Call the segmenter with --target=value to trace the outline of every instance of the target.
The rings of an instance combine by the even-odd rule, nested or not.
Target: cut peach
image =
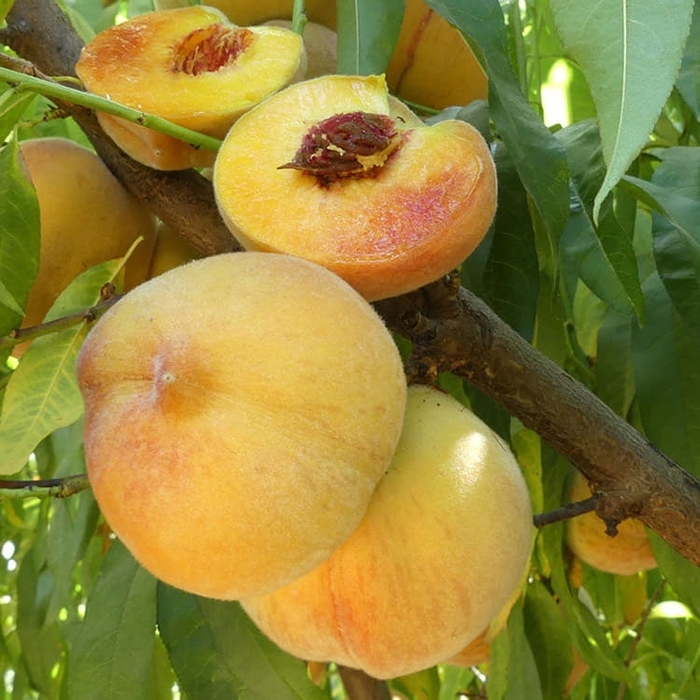
[[[467,123],[450,119],[428,127],[415,118],[393,113],[385,78],[329,75],[289,86],[243,116],[229,132],[215,162],[213,182],[219,208],[228,227],[246,249],[285,252],[315,261],[340,275],[371,301],[400,294],[433,281],[459,265],[479,244],[492,222],[496,204],[496,172],[487,144],[478,132]]]
[[[236,118],[262,100],[302,76],[306,67],[302,37],[289,30],[277,27],[239,27],[230,23],[220,11],[202,5],[147,13],[114,26],[98,34],[83,50],[76,66],[76,72],[88,90],[117,102],[169,120],[176,124],[221,139]],[[103,128],[129,155],[151,167],[169,169],[211,165],[215,152],[198,149],[172,137],[103,113],[97,113]]]

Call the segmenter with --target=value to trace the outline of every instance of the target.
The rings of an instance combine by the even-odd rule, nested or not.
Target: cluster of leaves
[[[490,83],[488,105],[451,110],[432,117],[457,116],[481,124],[492,142],[499,175],[499,209],[491,235],[462,268],[462,280],[527,340],[574,376],[687,470],[700,477],[700,155],[700,7],[691,0],[570,2],[559,0],[428,0],[428,5],[460,29],[487,71]],[[197,598],[162,585],[141,569],[103,526],[89,490],[61,501],[13,497],[9,489],[0,503],[0,698],[8,698],[233,698],[343,698],[337,672],[331,667],[322,686],[310,682],[304,664],[283,654],[256,631],[237,605]],[[530,578],[503,631],[493,643],[490,664],[476,670],[442,666],[390,683],[399,698],[442,700],[470,697],[548,699],[562,698],[573,668],[588,668],[569,693],[571,698],[700,699],[700,577],[697,570],[652,534],[659,569],[624,579],[573,565],[563,544],[564,525],[544,527],[536,542]],[[87,328],[79,325],[35,341],[17,366],[10,358],[1,370],[0,473],[46,479],[82,472],[81,407],[72,365]],[[87,143],[72,120],[46,120],[47,101],[5,85],[0,95],[0,133],[6,144],[0,154],[0,336],[17,326],[39,260],[38,204],[17,163],[16,139],[57,133]],[[442,385],[471,406],[510,440],[527,477],[536,511],[550,510],[564,503],[569,465],[512,417],[454,377],[444,376]],[[382,72],[397,36],[403,0],[338,0],[340,72]],[[54,319],[95,304],[102,284],[118,272],[116,260],[82,274],[61,296],[49,316]],[[147,0],[104,7],[94,0],[77,0],[67,9],[85,38],[122,15],[152,10]]]

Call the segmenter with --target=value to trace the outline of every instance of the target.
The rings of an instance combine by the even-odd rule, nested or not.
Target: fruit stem
[[[14,499],[31,497],[40,498],[66,498],[89,488],[89,482],[86,474],[79,474],[55,479],[33,480],[0,480],[0,496]]]
[[[293,4],[292,23],[292,30],[302,36],[308,20],[305,11],[305,0],[294,0]]]
[[[582,514],[595,510],[598,499],[595,495],[584,500],[568,504],[556,509],[535,515],[533,518],[534,525],[538,528],[575,517]]]
[[[28,91],[109,114],[163,133],[195,146],[208,150],[217,151],[221,144],[220,140],[180,126],[161,118],[120,104],[105,98],[57,83],[48,78],[42,78],[0,66],[0,79],[19,92]]]

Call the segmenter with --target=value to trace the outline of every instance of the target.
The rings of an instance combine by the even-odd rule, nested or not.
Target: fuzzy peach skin
[[[393,340],[373,308],[343,281],[317,265],[290,256],[253,253],[233,253],[197,260],[164,273],[131,291],[102,317],[88,335],[78,357],[77,375],[85,403],[85,456],[90,483],[106,521],[143,566],[168,584],[204,596],[230,600],[269,592],[315,567],[346,539],[359,522],[397,444],[404,415],[406,388],[401,361]]]
[[[262,100],[303,75],[305,71],[304,45],[300,36],[289,30],[277,27],[239,27],[230,23],[218,9],[201,5],[146,13],[104,30],[85,46],[76,65],[76,72],[89,91],[211,136],[222,138],[236,118]],[[196,148],[174,138],[104,113],[98,113],[99,120],[106,132],[132,157],[152,167],[166,170],[212,165],[215,152]]]
[[[474,415],[453,398],[429,387],[409,386],[404,430],[391,466],[375,491],[364,519],[346,542],[315,570],[269,595],[241,601],[244,608],[261,630],[282,648],[308,661],[331,661],[360,669],[377,678],[392,678],[432,666],[458,653],[485,629],[518,588],[529,560],[533,532],[530,501],[521,472],[509,448]]]
[[[145,240],[138,246],[145,256],[150,255],[155,243],[155,217],[132,195],[119,182],[95,153],[73,141],[59,136],[23,140],[20,144],[21,161],[28,177],[34,186],[39,206],[41,235],[39,271],[28,298],[23,327],[39,324],[64,288],[78,275],[94,265],[124,256],[140,236]],[[140,283],[145,279],[147,266],[138,255],[127,264],[126,284]],[[20,356],[26,348],[24,344],[15,348],[15,355]]]
[[[495,212],[497,188],[495,168],[487,145],[479,133],[466,122],[450,120],[427,126],[394,114],[384,78],[329,75],[291,85],[251,110],[232,127],[217,155],[213,180],[218,207],[230,230],[246,249],[289,253],[315,261],[340,275],[370,301],[394,296],[417,288],[444,275],[461,263],[476,247],[488,231]],[[332,115],[358,112],[391,116],[399,144],[370,174],[345,176],[329,183],[313,174],[282,166],[293,161],[307,133]]]
[[[642,521],[629,519],[619,523],[617,536],[612,537],[607,534],[605,523],[595,512],[589,512],[567,520],[566,540],[570,550],[584,562],[601,571],[626,576],[654,568],[657,564]],[[574,470],[572,474],[569,489],[569,500],[573,502],[584,500],[591,496],[591,491],[585,478],[581,472]]]

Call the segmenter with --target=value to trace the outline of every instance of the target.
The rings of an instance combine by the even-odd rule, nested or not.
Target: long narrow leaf
[[[646,142],[675,82],[689,29],[694,2],[690,0],[666,0],[659,2],[644,0],[601,0],[591,3],[574,0],[550,0],[559,32],[566,49],[580,65],[588,81],[598,112],[603,149],[608,171],[595,200],[594,215],[596,220],[604,201]]]

